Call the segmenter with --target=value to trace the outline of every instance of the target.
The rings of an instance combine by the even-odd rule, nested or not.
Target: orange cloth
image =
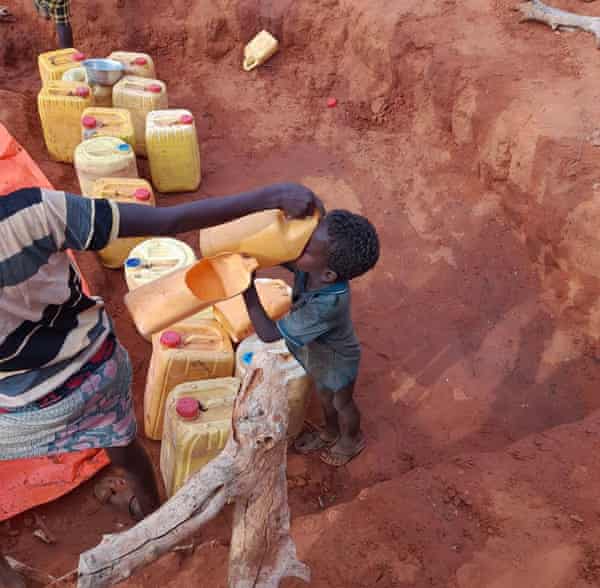
[[[6,520],[20,513],[63,496],[90,478],[104,467],[110,463],[107,453],[103,450],[94,449],[55,456],[7,461],[0,461],[0,521]],[[22,188],[31,187],[52,188],[51,184],[40,169],[4,126],[0,122],[0,196]],[[89,295],[89,287],[82,276],[82,285],[85,293]],[[69,250],[73,263],[77,265],[74,257]]]

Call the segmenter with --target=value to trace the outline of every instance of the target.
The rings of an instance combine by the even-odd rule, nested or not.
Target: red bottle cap
[[[170,348],[174,348],[179,347],[182,343],[182,339],[181,335],[177,332],[173,331],[165,331],[160,338],[160,343],[164,346]]]
[[[162,86],[159,84],[150,84],[146,89],[151,92],[156,93],[161,93],[162,91]]]
[[[333,108],[337,106],[337,99],[333,97],[330,97],[327,101],[327,105],[329,108]]]
[[[73,54],[72,59],[75,61],[80,62],[85,60],[86,58],[85,54],[81,52],[77,52]]]
[[[193,116],[189,114],[185,114],[180,117],[179,122],[186,125],[193,124],[194,120]]]
[[[89,88],[83,86],[79,87],[75,90],[75,95],[82,98],[86,98],[89,96],[90,92]]]
[[[144,188],[139,188],[135,190],[134,194],[134,198],[139,201],[147,201],[151,198],[151,193],[148,189]]]
[[[147,58],[143,57],[138,57],[134,59],[132,63],[135,65],[137,65],[142,66],[147,64],[148,62]]]
[[[176,411],[179,416],[185,419],[193,419],[197,417],[199,413],[199,405],[198,401],[193,398],[189,397],[185,397],[178,399],[176,405]]]
[[[96,128],[97,124],[97,122],[96,118],[92,116],[87,115],[82,118],[82,124],[85,128],[90,129]]]

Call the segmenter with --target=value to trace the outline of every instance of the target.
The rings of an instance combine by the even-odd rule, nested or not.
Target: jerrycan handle
[[[243,69],[246,71],[250,71],[254,69],[258,66],[258,60],[257,60],[252,56],[246,56],[244,60],[243,65]]]

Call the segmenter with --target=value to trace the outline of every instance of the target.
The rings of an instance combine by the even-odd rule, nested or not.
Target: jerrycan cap
[[[176,407],[176,411],[178,415],[182,418],[187,419],[193,419],[197,417],[200,410],[200,406],[198,401],[193,398],[189,397],[184,397],[177,400]]]
[[[134,194],[134,198],[139,201],[148,201],[150,198],[151,194],[149,190],[145,188],[139,188],[135,190]]]
[[[118,145],[118,150],[121,152],[128,152],[132,149],[131,148],[128,143],[122,143]]]
[[[242,363],[247,366],[251,364],[253,357],[254,353],[252,352],[247,352],[242,355]]]
[[[97,122],[96,118],[92,116],[87,115],[82,118],[82,124],[85,128],[89,129],[93,129],[97,127]]]
[[[131,62],[135,65],[137,65],[142,66],[147,64],[148,62],[147,58],[143,57],[137,57]]]
[[[85,54],[81,52],[75,52],[72,56],[73,61],[75,61],[80,62],[85,60],[86,58]]]
[[[182,337],[178,332],[174,331],[165,331],[160,338],[160,343],[164,346],[170,348],[175,348],[179,347],[182,343]]]
[[[182,124],[187,124],[185,125],[193,124],[194,122],[194,118],[192,115],[188,114],[184,114],[180,117],[179,122]]]
[[[125,263],[126,267],[131,268],[135,268],[139,267],[142,263],[141,259],[139,258],[131,257],[133,258],[128,258]]]
[[[162,86],[159,84],[155,83],[148,85],[146,89],[151,92],[154,93],[161,93],[162,91]]]
[[[77,87],[75,91],[75,95],[82,98],[86,98],[89,96],[90,92],[89,88],[88,88],[84,86],[79,86],[81,87]]]

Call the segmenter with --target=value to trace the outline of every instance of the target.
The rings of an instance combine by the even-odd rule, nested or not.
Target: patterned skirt
[[[43,17],[51,17],[56,24],[67,24],[70,20],[70,0],[34,0],[36,9]]]
[[[0,461],[30,457],[46,456],[87,449],[127,446],[136,436],[136,424],[131,393],[132,372],[128,354],[114,336],[110,336],[95,355],[77,373],[72,376],[58,389],[43,398],[24,407],[16,409],[0,409]]]

